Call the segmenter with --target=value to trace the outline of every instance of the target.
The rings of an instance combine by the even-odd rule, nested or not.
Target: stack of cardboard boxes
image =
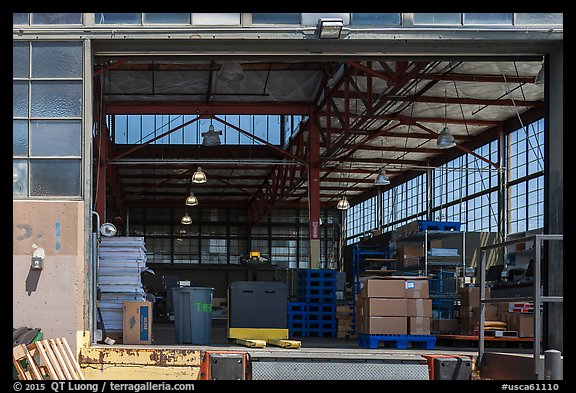
[[[376,335],[395,334],[406,334],[429,335],[432,306],[429,296],[428,282],[425,277],[413,277],[393,276],[380,279],[372,279],[365,281],[362,289],[356,301],[357,311],[357,333]]]
[[[396,253],[397,262],[399,267],[409,268],[414,266],[418,266],[420,262],[420,258],[424,256],[424,250],[423,245],[419,245],[415,246],[414,245],[410,246],[401,246],[397,248]]]
[[[337,305],[336,308],[337,332],[337,338],[344,338],[352,332],[352,311],[351,306],[347,305]]]
[[[461,302],[460,311],[460,330],[463,335],[474,335],[477,329],[480,318],[479,308],[480,296],[480,287],[466,287],[464,288],[460,288],[459,293]],[[485,321],[499,321],[498,314],[498,306],[494,304],[485,303]],[[490,288],[486,288],[486,299],[490,299]]]

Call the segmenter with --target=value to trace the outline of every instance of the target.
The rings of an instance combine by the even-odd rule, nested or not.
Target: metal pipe
[[[551,349],[544,352],[544,380],[563,380],[563,367],[562,356],[560,351]]]
[[[232,160],[220,159],[216,160],[206,159],[187,159],[183,160],[173,159],[122,159],[120,160],[112,160],[108,163],[115,165],[167,165],[174,164],[178,165],[195,164],[201,163],[206,165],[213,164],[223,164],[252,165],[293,165],[297,166],[306,165],[306,163],[289,160]]]

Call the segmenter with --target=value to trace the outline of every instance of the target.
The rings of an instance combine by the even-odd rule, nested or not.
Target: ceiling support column
[[[318,266],[320,262],[320,131],[318,123],[318,116],[315,114],[310,117],[309,125],[308,144],[308,199],[309,221],[309,268],[313,268]]]

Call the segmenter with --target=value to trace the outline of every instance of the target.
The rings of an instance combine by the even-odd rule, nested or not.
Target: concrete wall
[[[74,352],[77,347],[77,333],[82,333],[84,324],[84,246],[83,235],[84,223],[83,202],[27,201],[13,201],[13,327],[23,326],[41,328],[45,338],[66,338]],[[43,270],[31,270],[31,259],[36,247],[44,249],[45,255]]]

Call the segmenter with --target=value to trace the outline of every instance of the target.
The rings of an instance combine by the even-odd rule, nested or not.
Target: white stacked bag
[[[101,293],[100,308],[104,325],[107,332],[122,332],[123,326],[123,301],[144,301],[146,297],[141,281],[141,273],[146,270],[146,251],[143,237],[102,237],[100,242],[98,283]]]

